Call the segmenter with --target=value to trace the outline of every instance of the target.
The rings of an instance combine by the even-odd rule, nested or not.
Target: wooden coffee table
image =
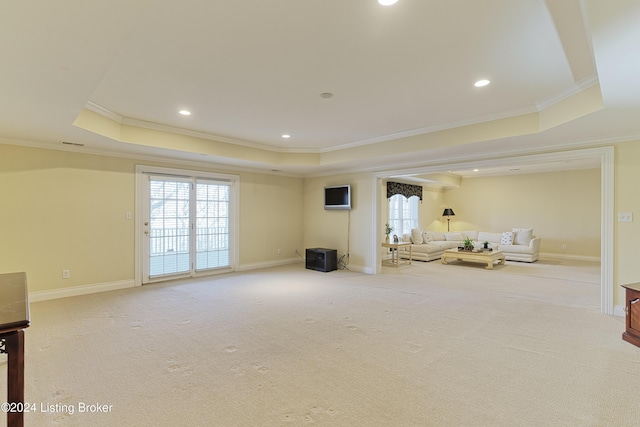
[[[479,262],[488,264],[487,265],[486,269],[493,269],[494,263],[495,261],[499,261],[500,266],[505,264],[505,255],[500,251],[484,251],[480,252],[464,251],[460,251],[456,249],[448,249],[450,250],[445,250],[441,258],[442,264],[448,264],[447,260],[455,259],[463,261]]]

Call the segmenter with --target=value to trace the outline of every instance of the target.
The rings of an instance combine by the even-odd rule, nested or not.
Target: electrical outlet
[[[277,251],[277,254],[280,255],[281,255],[281,251],[280,247]]]
[[[567,245],[566,244],[562,244],[562,249],[565,250],[567,249]]]
[[[65,279],[69,279],[70,277],[70,270],[62,270],[62,278]]]
[[[619,212],[618,215],[618,222],[633,222],[633,214],[630,212]]]

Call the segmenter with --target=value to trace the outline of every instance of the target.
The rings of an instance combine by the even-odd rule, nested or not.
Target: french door
[[[219,179],[195,176],[185,176],[142,172],[141,228],[140,244],[142,251],[142,284],[173,278],[183,277],[232,268],[233,258],[232,244],[234,239],[233,233],[233,182]]]

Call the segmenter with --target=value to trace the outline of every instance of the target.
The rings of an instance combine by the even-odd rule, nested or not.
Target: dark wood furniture
[[[7,413],[7,427],[21,427],[24,423],[23,413],[24,395],[24,328],[29,327],[30,321],[26,273],[9,273],[0,275],[0,353],[6,353],[8,357],[7,404],[4,409]]]
[[[625,307],[626,319],[626,330],[622,335],[622,339],[630,343],[640,347],[640,283],[631,283],[633,284],[622,285],[622,287],[626,289]]]
[[[337,270],[337,250],[333,249],[319,248],[307,248],[306,251],[305,262],[306,268],[318,271],[327,272]]]

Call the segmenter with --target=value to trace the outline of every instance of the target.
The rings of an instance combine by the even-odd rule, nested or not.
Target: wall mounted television
[[[351,210],[351,196],[350,185],[342,185],[340,186],[332,186],[324,188],[324,208],[327,210]]]

